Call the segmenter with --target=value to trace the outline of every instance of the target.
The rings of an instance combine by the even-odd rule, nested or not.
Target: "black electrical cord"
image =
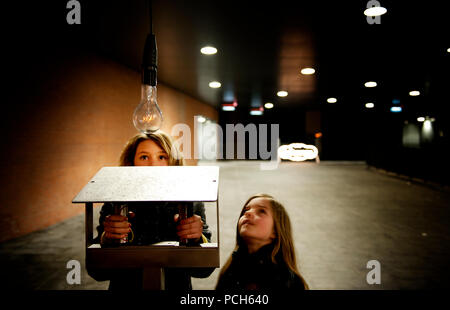
[[[142,67],[142,83],[147,85],[156,86],[157,82],[157,53],[158,55],[157,49],[156,38],[153,32],[152,9],[152,0],[147,0],[148,5],[149,15],[150,32],[147,36],[145,43],[143,56]]]
[[[153,34],[153,26],[152,9],[152,0],[148,0],[147,3],[148,3],[149,15],[149,28],[150,32],[148,33]]]

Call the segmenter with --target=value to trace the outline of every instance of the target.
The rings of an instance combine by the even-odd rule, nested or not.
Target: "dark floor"
[[[450,255],[450,192],[386,175],[367,168],[362,162],[282,163],[277,170],[260,170],[259,162],[220,162],[220,218],[221,266],[231,253],[235,240],[235,225],[242,205],[249,196],[258,192],[267,192],[279,199],[287,209],[294,227],[294,240],[301,270],[311,289],[400,289],[449,288],[450,269],[448,262]],[[42,290],[89,289],[107,289],[108,282],[97,282],[88,276],[84,269],[84,216],[80,215],[41,231],[0,244],[0,275],[3,287],[10,289]],[[81,284],[68,285],[66,280],[68,260],[79,260],[82,266]],[[381,266],[381,284],[369,285],[365,279],[369,270],[366,266],[369,260],[378,260]],[[208,279],[193,279],[194,289],[213,289],[217,281],[218,269]],[[214,230],[214,212],[212,207],[207,214]]]

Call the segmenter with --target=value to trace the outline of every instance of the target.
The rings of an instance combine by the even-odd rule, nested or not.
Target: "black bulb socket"
[[[156,36],[153,34],[148,34],[145,43],[142,64],[142,84],[144,84],[152,86],[156,86],[157,82],[157,60],[158,56],[156,40]]]

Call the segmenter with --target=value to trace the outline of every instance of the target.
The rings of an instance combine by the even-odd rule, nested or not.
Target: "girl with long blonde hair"
[[[301,290],[308,289],[308,285],[298,270],[290,220],[284,206],[268,194],[258,194],[249,198],[245,203],[238,219],[236,235],[236,245],[234,251],[221,270],[216,288],[218,290],[273,290],[277,291],[287,289]]]

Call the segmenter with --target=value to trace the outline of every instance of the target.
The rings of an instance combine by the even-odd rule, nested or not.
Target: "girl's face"
[[[134,159],[134,166],[169,166],[169,157],[167,153],[153,140],[149,139],[150,140],[145,140],[139,143],[138,147],[137,147]]]
[[[244,209],[244,213],[240,218],[238,224],[238,230],[241,237],[246,243],[251,250],[252,246],[256,250],[262,246],[271,243],[275,237],[273,217],[272,208],[269,200],[265,198],[253,198]]]

